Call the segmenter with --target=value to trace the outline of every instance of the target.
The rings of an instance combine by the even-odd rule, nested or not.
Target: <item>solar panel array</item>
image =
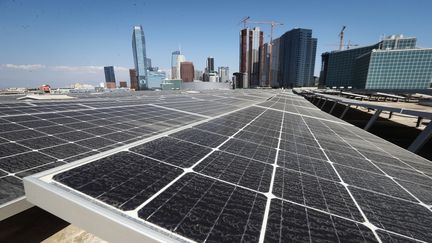
[[[351,125],[319,111],[302,98],[289,92],[284,92],[264,102],[228,114],[215,117],[196,125],[149,139],[138,145],[131,146],[105,157],[80,163],[52,174],[52,178],[40,180],[62,188],[64,192],[88,199],[89,203],[101,208],[107,208],[128,220],[136,222],[178,239],[202,242],[285,242],[289,241],[302,242],[328,241],[335,242],[406,242],[429,241],[432,237],[432,162],[418,156]],[[180,104],[166,106],[177,109],[185,108]]]
[[[176,93],[156,95],[150,92],[143,92],[131,97],[118,95],[102,98],[98,96],[91,98],[84,97],[71,101],[0,103],[0,209],[11,202],[24,196],[24,190],[21,179],[27,176],[134,142],[174,128],[179,127],[217,115],[223,112],[233,111],[242,107],[251,100],[264,100],[272,94],[253,94],[249,95],[245,92],[239,92],[232,94],[218,93],[218,97],[214,96],[211,92],[203,94],[182,94]],[[227,102],[234,94],[237,102]],[[194,105],[197,101],[201,102],[199,106]],[[211,98],[205,103],[206,96]]]

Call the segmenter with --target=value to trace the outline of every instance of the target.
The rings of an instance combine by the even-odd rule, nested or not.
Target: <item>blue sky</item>
[[[46,83],[59,87],[78,82],[96,84],[104,80],[102,66],[115,65],[117,80],[129,80],[127,69],[133,66],[131,46],[132,25],[141,24],[145,30],[147,53],[154,65],[169,70],[171,54],[180,45],[187,60],[194,62],[196,69],[203,70],[207,56],[215,56],[215,66],[229,66],[232,73],[238,70],[238,32],[242,26],[239,22],[244,16],[250,16],[252,20],[259,21],[277,20],[285,24],[277,28],[274,33],[275,38],[294,27],[311,28],[318,41],[315,74],[319,73],[321,52],[337,49],[339,31],[343,25],[348,26],[345,33],[346,41],[361,45],[376,43],[382,35],[401,34],[418,37],[418,47],[432,47],[431,15],[432,1],[428,0],[338,1],[232,1],[219,0],[215,1],[162,1],[120,1],[94,0],[90,1],[42,0],[36,1],[0,0],[0,87],[31,87]],[[269,26],[262,26],[268,40]]]

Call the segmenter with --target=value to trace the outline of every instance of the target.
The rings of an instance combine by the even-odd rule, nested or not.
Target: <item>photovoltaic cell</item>
[[[308,206],[316,208],[335,214],[358,221],[364,220],[344,187],[337,182],[327,180],[288,170],[277,168],[275,179],[275,184],[272,192],[278,197]]]
[[[326,161],[321,160],[311,157],[301,155],[280,150],[278,158],[277,164],[283,168],[288,169],[294,170],[300,172],[336,181],[340,181],[334,170],[330,164]]]
[[[372,232],[366,227],[360,224],[316,211],[276,199],[272,199],[271,203],[269,217],[267,225],[265,242],[377,242]]]
[[[52,162],[56,161],[57,160],[53,158],[43,154],[36,152],[30,152],[28,153],[24,153],[4,158],[0,159],[0,169],[2,169],[9,172],[10,173],[14,173],[18,172],[42,165]]]
[[[202,130],[191,128],[190,129],[186,129],[176,133],[169,135],[171,136],[179,139],[198,144],[205,146],[214,148],[218,146],[223,142],[229,138],[215,133],[207,132]]]
[[[211,149],[191,143],[168,137],[163,137],[135,147],[130,150],[137,153],[162,161],[178,166],[183,167],[189,167],[196,163],[205,155],[211,151]]]
[[[135,208],[165,186],[172,180],[182,173],[180,169],[161,163],[151,159],[127,152],[122,152],[91,163],[87,164],[59,174],[54,177],[55,180],[76,190],[93,197],[110,205],[125,210],[131,210]]]
[[[272,170],[272,166],[268,164],[242,157],[217,151],[212,154],[194,168],[194,171],[210,176],[255,190],[263,192],[267,192],[269,188]]]
[[[366,215],[373,224],[383,229],[403,234],[424,241],[429,241],[432,237],[432,228],[430,227],[432,224],[432,212],[424,207],[420,206],[419,204],[410,202],[363,190],[352,188],[352,192]]]
[[[227,242],[257,242],[260,234],[260,228],[264,213],[265,203],[265,197],[259,194],[191,173],[189,173],[178,181],[171,187],[141,209],[138,214],[140,218],[158,225],[168,230],[197,241],[218,242],[222,239]]]
[[[275,158],[276,150],[273,148],[259,145],[255,143],[247,142],[237,139],[231,139],[223,145],[220,149],[227,152],[261,161],[267,163],[273,163]]]
[[[0,178],[0,204],[3,204],[20,197],[25,195],[24,194],[24,188],[22,184],[22,181],[13,176],[8,176]]]

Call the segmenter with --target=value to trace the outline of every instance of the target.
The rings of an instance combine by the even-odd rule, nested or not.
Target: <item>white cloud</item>
[[[96,66],[92,65],[86,66],[70,66],[66,65],[50,66],[42,64],[0,64],[0,69],[23,70],[28,71],[46,69],[51,70],[49,71],[67,72],[82,73],[95,74],[103,72],[104,66]],[[127,67],[115,66],[115,72],[127,72],[130,70]]]
[[[103,71],[103,66],[68,66],[63,65],[59,66],[51,66],[50,69],[54,71],[66,72],[70,72],[89,73],[98,73],[102,71]]]
[[[5,69],[9,69],[24,70],[28,71],[29,70],[37,70],[46,68],[46,65],[40,64],[2,64],[1,63],[0,68]]]

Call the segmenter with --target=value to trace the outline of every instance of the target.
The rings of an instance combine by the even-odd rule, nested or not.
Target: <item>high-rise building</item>
[[[240,65],[239,69],[240,73],[244,73],[246,78],[248,81],[248,87],[255,87],[260,85],[260,72],[263,72],[264,58],[264,51],[263,47],[264,43],[263,34],[259,27],[256,27],[252,29],[247,28],[240,31]]]
[[[147,63],[146,52],[144,32],[142,26],[134,26],[133,28],[132,41],[132,47],[135,67],[136,73],[137,74],[138,86],[137,85],[138,90],[144,90],[148,88],[147,79],[147,68],[148,70]]]
[[[322,58],[322,62],[320,84],[329,87],[348,87],[364,89],[425,89],[432,88],[432,48],[420,48],[416,47],[416,37],[407,38],[400,35],[398,36],[394,35],[386,38],[377,44],[365,47],[346,50],[323,53]],[[342,69],[347,62],[350,68],[348,73]]]
[[[181,78],[180,71],[180,63],[185,61],[185,56],[180,53],[182,52],[178,51],[174,51],[173,53],[172,51],[171,68],[171,79],[179,79]]]
[[[134,90],[138,90],[138,82],[137,75],[135,69],[129,69],[130,79],[130,88]]]
[[[280,37],[279,44],[279,70],[280,70],[278,79],[280,82],[280,86],[285,87],[312,86],[314,82],[314,73],[317,39],[312,37],[312,29],[295,28],[287,32]]]
[[[224,82],[230,82],[230,80],[229,67],[218,67],[218,74],[220,78],[220,82],[226,83]]]
[[[207,72],[209,73],[213,73],[215,71],[214,66],[214,58],[212,57],[208,57],[207,60]]]
[[[194,78],[195,71],[194,70],[194,66],[192,62],[190,62],[184,61],[186,62],[181,62],[180,67],[181,78],[183,82],[193,82]]]
[[[105,79],[106,83],[106,87],[110,89],[115,88],[116,88],[116,82],[115,78],[114,67],[112,66],[106,66],[105,68],[104,66]]]
[[[280,87],[280,84],[278,80],[279,74],[280,65],[279,65],[280,45],[280,38],[278,38],[273,40],[272,50],[271,61],[271,65],[269,65],[270,70],[271,74],[270,78],[269,83],[270,86],[275,88]]]
[[[372,45],[356,48],[346,50],[342,51],[326,52],[321,55],[322,61],[319,84],[331,87],[352,86],[353,82],[353,75],[356,61],[357,57],[364,55],[379,47],[379,44]]]
[[[202,82],[203,78],[203,71],[199,70],[195,70],[194,77],[195,80],[201,80]]]
[[[152,69],[152,63],[151,58],[146,58],[146,66],[148,70]]]

